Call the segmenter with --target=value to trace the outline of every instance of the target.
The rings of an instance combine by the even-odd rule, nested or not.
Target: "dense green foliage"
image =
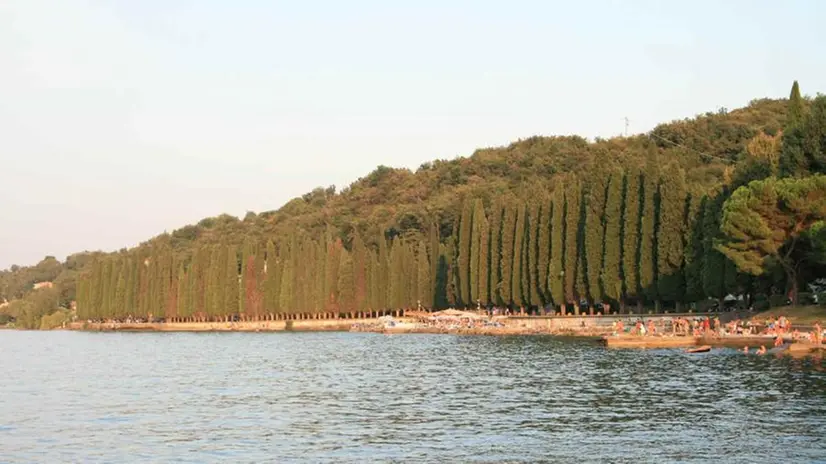
[[[579,137],[533,137],[504,147],[478,150],[471,157],[423,164],[416,172],[381,167],[339,192],[320,188],[290,202],[277,211],[246,215],[242,220],[223,214],[157,237],[137,247],[115,253],[74,255],[72,265],[51,259],[32,267],[0,272],[0,296],[10,300],[27,298],[35,281],[55,281],[64,308],[77,295],[79,318],[88,319],[139,317],[211,320],[234,318],[260,319],[281,315],[349,313],[415,307],[496,305],[514,308],[570,310],[603,302],[676,306],[730,293],[781,293],[792,287],[786,276],[750,277],[739,260],[719,251],[724,201],[739,187],[776,174],[800,177],[826,169],[826,97],[803,99],[796,90],[790,100],[759,100],[742,109],[714,113],[658,126],[648,134],[589,142]],[[810,249],[819,246],[818,238],[808,238]]]

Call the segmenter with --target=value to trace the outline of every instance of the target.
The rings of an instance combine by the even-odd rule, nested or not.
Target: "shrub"
[[[814,294],[809,292],[799,292],[798,295],[798,304],[805,305],[807,305],[814,304],[815,300],[814,298]]]
[[[777,307],[786,306],[788,299],[785,295],[771,295],[769,298],[769,304],[771,308]]]
[[[62,326],[64,322],[68,322],[70,318],[69,312],[65,310],[60,310],[51,314],[42,316],[39,326],[40,330],[50,330]]]

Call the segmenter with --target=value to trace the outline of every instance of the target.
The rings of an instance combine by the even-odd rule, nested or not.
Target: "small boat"
[[[701,346],[693,348],[688,349],[684,352],[689,353],[701,353],[708,352],[711,350],[711,346],[707,345],[703,345],[705,346]]]

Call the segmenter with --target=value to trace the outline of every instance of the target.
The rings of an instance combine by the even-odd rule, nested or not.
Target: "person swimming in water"
[[[763,345],[761,345],[760,349],[757,350],[756,354],[761,355],[765,354],[767,351],[766,347]]]
[[[747,346],[746,345],[743,349],[743,353],[745,354],[749,354],[749,347]]]

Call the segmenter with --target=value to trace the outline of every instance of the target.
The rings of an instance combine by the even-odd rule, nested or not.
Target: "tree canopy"
[[[258,318],[276,314],[352,312],[403,307],[491,304],[540,310],[612,302],[678,306],[735,291],[773,293],[778,282],[764,283],[744,278],[767,265],[757,259],[770,252],[781,258],[795,232],[800,236],[791,256],[811,274],[814,250],[822,249],[822,229],[815,220],[806,224],[813,232],[798,231],[779,236],[765,234],[784,214],[799,215],[793,195],[814,195],[821,181],[808,178],[826,170],[826,97],[804,98],[796,82],[788,99],[756,99],[741,109],[719,111],[659,125],[647,134],[589,141],[579,136],[529,137],[506,146],[476,150],[471,156],[425,163],[415,171],[381,166],[341,190],[319,187],[273,211],[246,214],[243,220],[224,213],[158,236],[128,250],[76,254],[61,262],[51,257],[36,265],[0,271],[0,303],[30,299],[34,283],[54,282],[60,307],[68,308],[77,299],[79,317],[90,318],[140,317],[210,319],[233,317]],[[786,276],[785,286],[797,285],[800,273]]]

